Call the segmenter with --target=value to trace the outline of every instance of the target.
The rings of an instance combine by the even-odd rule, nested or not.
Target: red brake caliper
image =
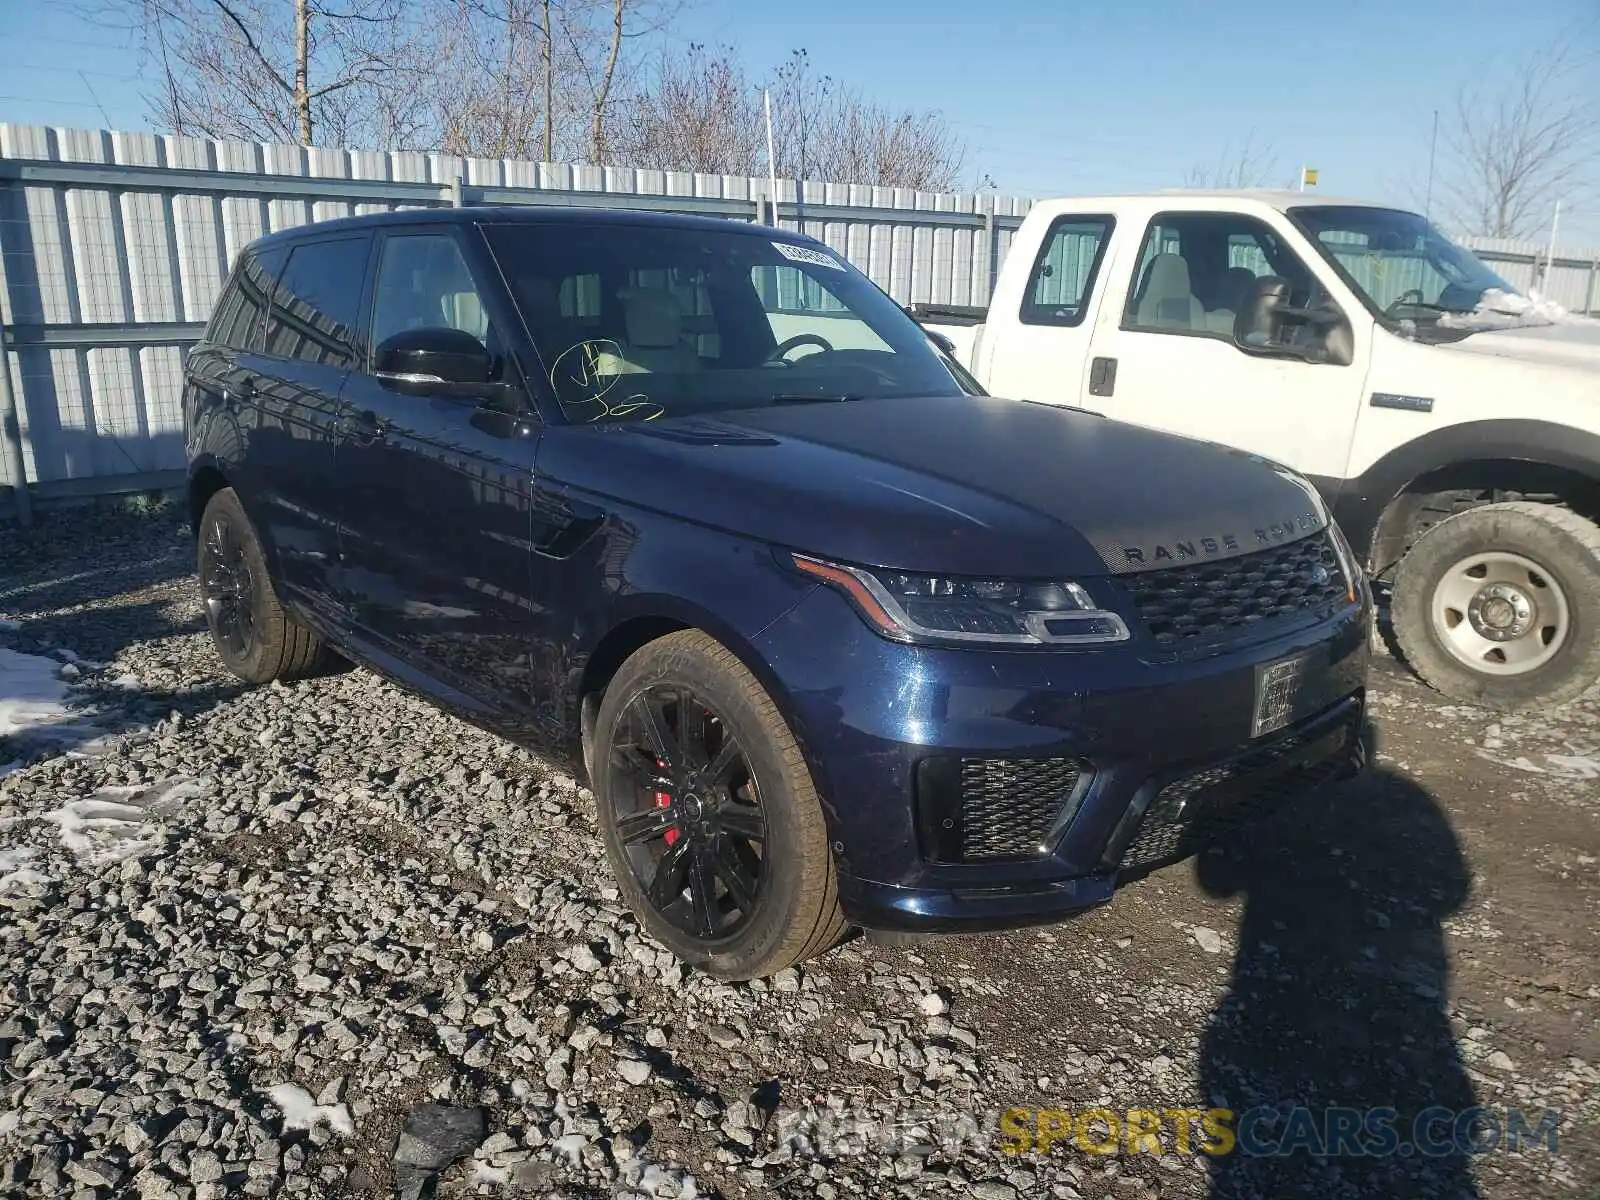
[[[657,808],[668,808],[671,804],[671,797],[669,793],[657,790],[654,794],[654,801]],[[671,847],[675,844],[680,832],[674,827],[667,829],[664,834],[664,839],[667,846]],[[658,768],[665,771],[667,765],[658,758]]]

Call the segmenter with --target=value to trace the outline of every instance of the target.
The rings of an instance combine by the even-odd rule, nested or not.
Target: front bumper
[[[1369,612],[1365,602],[1324,623],[1244,647],[1186,660],[1154,661],[1130,645],[1070,653],[966,650],[900,645],[874,635],[842,596],[820,588],[761,636],[756,646],[771,669],[823,799],[839,874],[840,901],[852,921],[871,929],[922,931],[991,929],[1054,921],[1109,900],[1120,883],[1190,854],[1229,825],[1361,766]],[[1074,760],[1085,767],[1080,785],[1035,853],[1002,861],[947,861],[917,794],[927,789],[927,760],[960,761],[998,758],[1014,763]],[[1316,666],[1314,688],[1293,725],[1253,739],[1258,669],[1303,654]]]

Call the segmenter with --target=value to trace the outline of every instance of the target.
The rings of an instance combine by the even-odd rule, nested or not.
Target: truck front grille
[[[1051,841],[1070,815],[1069,807],[1080,801],[1086,782],[1087,764],[1072,758],[1018,759],[940,757],[921,760],[917,770],[917,797],[919,829],[926,857],[939,862],[990,862],[1039,858],[1051,852]]]
[[[1221,836],[1265,816],[1270,809],[1333,779],[1348,760],[1352,740],[1360,735],[1353,717],[1333,726],[1293,732],[1235,758],[1185,775],[1164,785],[1144,812],[1135,834],[1122,853],[1117,868],[1125,875],[1138,875],[1189,856]]]
[[[1347,601],[1347,584],[1327,531],[1323,531],[1293,542],[1229,559],[1120,576],[1152,637],[1160,644],[1178,646],[1191,641],[1227,638],[1266,621],[1299,613],[1337,607]]]

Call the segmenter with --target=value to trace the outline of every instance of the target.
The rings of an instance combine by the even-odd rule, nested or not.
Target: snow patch
[[[354,1136],[354,1124],[346,1104],[321,1105],[317,1103],[308,1091],[294,1083],[283,1083],[268,1089],[267,1095],[283,1114],[285,1130],[310,1130],[325,1122],[334,1132],[346,1137]]]
[[[77,747],[90,751],[106,742],[110,736],[97,721],[101,717],[95,710],[72,707],[73,682],[84,670],[73,662],[64,664],[56,658],[26,654],[0,647],[0,739],[10,740],[13,751],[22,751],[24,756],[0,766],[0,776],[23,767],[29,751]]]
[[[0,648],[0,737],[15,736],[42,726],[61,723],[68,715],[66,704],[70,688],[59,676],[60,665],[56,660]]]
[[[1448,312],[1441,315],[1437,324],[1442,327],[1469,330],[1495,330],[1531,326],[1548,326],[1586,319],[1572,313],[1562,305],[1544,297],[1536,290],[1531,290],[1527,296],[1492,288],[1483,293],[1473,311],[1462,313]]]
[[[210,781],[174,777],[152,785],[104,788],[85,799],[70,802],[42,817],[57,824],[63,844],[78,861],[92,868],[112,864],[161,848],[163,831],[158,822],[150,819],[174,812],[185,800],[206,793]]]
[[[153,832],[144,822],[144,809],[107,800],[86,799],[69,803],[44,815],[44,819],[59,824],[62,844],[81,862],[89,866],[105,866],[157,848],[160,843],[148,835]]]
[[[1523,754],[1513,758],[1504,758],[1491,753],[1485,748],[1475,748],[1479,757],[1501,766],[1529,773],[1544,774],[1560,778],[1580,780],[1600,779],[1600,759],[1580,754],[1553,754],[1547,753],[1542,756],[1546,765],[1540,766]]]
[[[26,864],[38,857],[39,849],[29,846],[0,848],[0,894],[8,894],[31,885],[42,885],[49,882],[49,878]]]
[[[681,1175],[654,1164],[646,1167],[639,1180],[638,1189],[647,1195],[660,1198],[676,1197],[680,1200],[696,1200],[699,1194],[695,1178],[692,1174]]]
[[[109,663],[92,661],[84,658],[67,647],[50,647],[46,652],[67,664],[84,671],[91,671],[104,669],[110,665]]]
[[[475,1184],[496,1185],[504,1185],[510,1181],[510,1169],[493,1167],[478,1161],[474,1166],[471,1182]]]

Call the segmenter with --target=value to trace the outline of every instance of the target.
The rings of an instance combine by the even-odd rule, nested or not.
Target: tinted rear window
[[[274,293],[267,325],[265,352],[276,357],[293,358],[348,368],[360,357],[356,344],[361,293],[369,245],[367,235],[298,244],[292,248]]]
[[[217,304],[205,336],[207,342],[239,351],[259,351],[262,344],[263,326],[269,294],[287,253],[282,247],[269,247],[258,252],[249,250],[243,252]]]

